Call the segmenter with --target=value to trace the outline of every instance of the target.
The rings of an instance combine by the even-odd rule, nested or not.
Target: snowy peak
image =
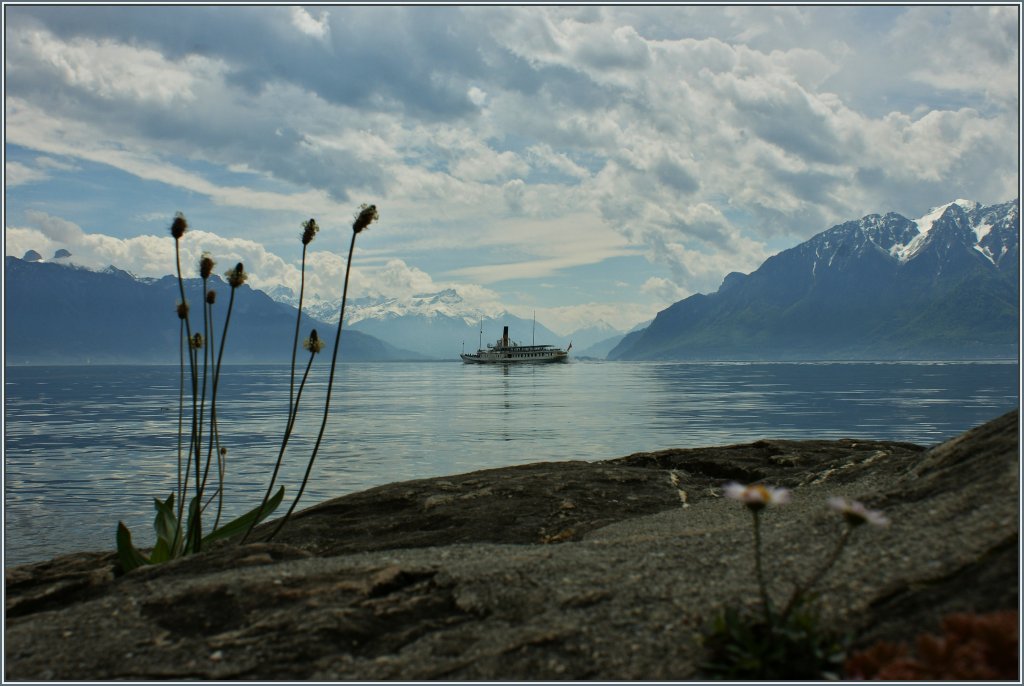
[[[1000,269],[1017,270],[1019,254],[1019,207],[1016,200],[1012,202],[975,210],[972,215],[977,242],[976,249]]]
[[[730,275],[716,293],[691,295],[660,312],[650,328],[626,337],[608,353],[608,359],[934,359],[1014,358],[1019,341],[1018,272],[1020,226],[1018,200],[987,207],[961,199],[932,209],[916,220],[893,213],[868,215],[833,227],[769,258],[748,276]]]
[[[388,320],[403,317],[422,317],[428,319],[445,318],[462,320],[468,325],[473,325],[481,319],[494,315],[469,304],[453,289],[447,289],[434,293],[422,293],[403,298],[393,298],[375,301],[365,301],[361,303],[351,303],[346,315],[346,322],[353,324],[367,319]]]
[[[970,200],[959,199],[931,209],[922,217],[912,221],[894,212],[882,216],[874,214],[836,226],[814,237],[802,247],[815,253],[814,273],[834,266],[838,256],[845,259],[862,257],[867,251],[877,249],[902,266],[926,252],[936,251],[945,255],[960,247],[976,251],[996,266],[1008,256],[1019,254],[1019,211],[1016,201],[987,207]]]

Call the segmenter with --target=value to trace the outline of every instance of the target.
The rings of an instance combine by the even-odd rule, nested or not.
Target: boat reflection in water
[[[508,326],[504,326],[502,338],[492,345],[488,344],[486,348],[481,347],[476,353],[461,353],[461,359],[468,364],[502,364],[568,362],[569,358],[568,353],[572,346],[571,342],[566,351],[551,345],[521,345],[510,340]]]

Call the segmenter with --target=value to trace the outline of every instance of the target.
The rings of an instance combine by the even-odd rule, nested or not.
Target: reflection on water
[[[762,438],[874,438],[934,444],[1018,406],[1018,372],[1015,363],[841,363],[767,364],[745,363],[575,363],[564,365],[493,366],[450,363],[343,364],[335,384],[331,419],[303,505],[384,483],[544,460],[605,459],[640,451],[752,441]],[[117,520],[123,519],[143,544],[151,541],[152,497],[166,497],[175,483],[179,380],[177,367],[43,367],[6,369],[5,444],[5,561],[8,565],[77,550],[112,549]],[[228,366],[221,374],[218,419],[229,460],[229,513],[248,510],[262,494],[280,442],[288,390],[288,368],[283,366]],[[304,393],[302,411],[281,477],[289,493],[298,485],[320,423],[326,381],[317,380]]]

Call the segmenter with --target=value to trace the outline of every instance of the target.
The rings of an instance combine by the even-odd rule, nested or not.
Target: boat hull
[[[461,354],[460,356],[464,363],[469,364],[531,364],[564,363],[570,361],[567,351],[551,351],[547,353],[532,355],[528,353],[480,351],[475,354]]]
[[[571,342],[568,349],[564,350],[551,345],[521,345],[509,339],[509,327],[505,325],[502,337],[493,345],[478,349],[476,353],[461,353],[460,357],[466,364],[530,364],[568,362],[568,350],[572,347]]]

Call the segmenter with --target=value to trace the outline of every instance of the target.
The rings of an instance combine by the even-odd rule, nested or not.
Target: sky
[[[302,221],[314,217],[321,228],[307,259],[307,292],[324,299],[339,299],[353,217],[362,203],[376,204],[381,218],[356,242],[350,295],[394,299],[452,288],[481,312],[512,311],[564,334],[600,320],[624,331],[692,293],[715,291],[729,272],[753,272],[766,258],[844,221],[893,210],[913,219],[959,197],[991,205],[1019,197],[1019,6],[997,6],[416,6],[273,5],[241,6],[28,6],[5,4],[5,254],[20,257],[32,248],[49,260],[62,247],[78,265],[119,267],[140,276],[161,276],[175,271],[169,224],[179,210],[192,226],[181,246],[187,274],[207,250],[224,270],[242,259],[254,288],[299,287]]]

